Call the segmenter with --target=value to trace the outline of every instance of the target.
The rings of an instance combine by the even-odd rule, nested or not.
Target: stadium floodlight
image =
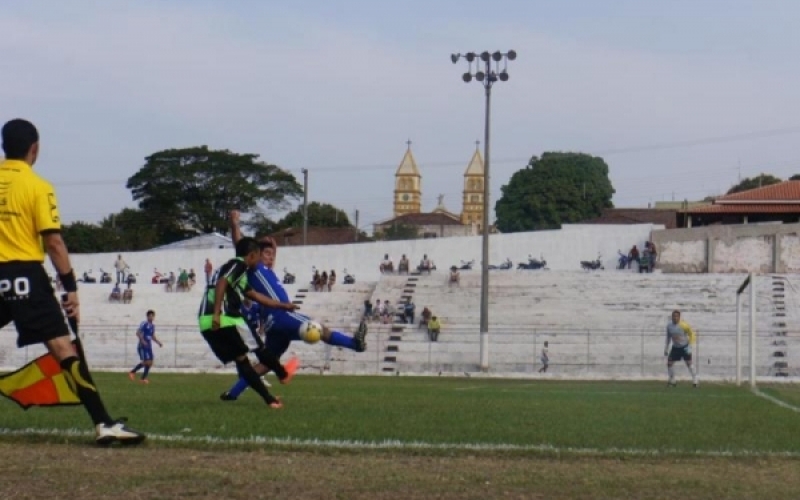
[[[483,63],[478,62],[474,74],[472,64],[476,59],[476,52],[467,52],[464,57],[469,64],[469,71],[463,74],[462,79],[469,84],[473,78],[482,83],[485,89],[484,161],[482,242],[481,283],[480,330],[480,367],[482,371],[488,371],[489,367],[488,347],[489,339],[488,325],[489,293],[489,245],[490,223],[489,213],[491,208],[490,199],[490,122],[491,88],[496,81],[507,81],[509,77],[507,70],[507,61],[516,59],[516,52],[511,50],[506,53],[499,51],[492,53],[485,51],[481,53],[479,57]],[[459,60],[460,54],[452,54],[451,60],[454,64]],[[499,65],[503,62],[502,71]]]

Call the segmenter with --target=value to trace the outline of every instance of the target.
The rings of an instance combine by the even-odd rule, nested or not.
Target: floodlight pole
[[[304,167],[301,171],[304,177],[304,189],[303,212],[303,245],[304,247],[307,243],[308,217],[307,207],[308,197],[308,170]]]
[[[464,54],[451,54],[451,60],[455,65],[462,56],[469,62],[469,71],[462,76],[463,80],[468,83],[474,78],[483,84],[486,98],[485,107],[484,154],[483,206],[482,229],[481,295],[480,310],[480,369],[484,372],[489,371],[489,267],[490,203],[490,144],[491,88],[496,81],[508,81],[507,61],[516,59],[516,52],[512,50],[505,53],[498,52],[493,53],[485,52],[478,54],[471,52]],[[504,61],[504,66],[501,72],[499,67],[500,61]],[[476,62],[476,71],[472,72],[472,62]],[[492,61],[495,61],[495,70],[492,69]],[[484,68],[480,68],[482,61]]]

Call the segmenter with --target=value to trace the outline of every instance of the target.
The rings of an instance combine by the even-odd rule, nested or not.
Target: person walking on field
[[[676,310],[672,312],[671,322],[667,324],[666,335],[666,340],[664,356],[668,356],[667,364],[668,372],[668,387],[675,387],[676,383],[673,366],[674,362],[684,360],[689,371],[692,377],[694,389],[698,387],[698,380],[696,372],[692,366],[692,354],[691,345],[694,344],[696,336],[689,324],[681,320],[681,315],[680,311]],[[672,343],[671,351],[669,348]]]
[[[57,360],[70,388],[86,409],[95,427],[97,444],[107,445],[115,442],[138,444],[145,440],[145,435],[128,427],[121,421],[114,420],[107,411],[85,360],[80,357],[74,346],[63,313],[76,322],[80,321],[80,307],[76,280],[67,247],[62,237],[57,199],[52,185],[32,171],[40,150],[38,131],[31,122],[21,119],[13,119],[2,127],[2,148],[6,158],[0,165],[0,283],[0,328],[14,322],[18,334],[17,345],[21,348],[29,345],[44,344],[52,356]],[[62,304],[56,299],[52,285],[43,265],[45,253],[49,256],[66,294]]]

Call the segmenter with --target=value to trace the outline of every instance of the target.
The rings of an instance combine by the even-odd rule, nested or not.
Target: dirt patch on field
[[[77,445],[0,443],[0,453],[4,467],[0,467],[0,498],[8,500],[31,499],[194,499],[354,499],[587,499],[610,498],[653,499],[691,498],[696,499],[795,498],[800,488],[800,461],[791,459],[653,458],[534,457],[493,454],[418,455],[390,452],[328,452],[269,450],[250,451],[181,449],[152,446],[133,449],[102,449]]]

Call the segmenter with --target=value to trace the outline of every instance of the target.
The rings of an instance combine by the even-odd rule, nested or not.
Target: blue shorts
[[[154,358],[153,351],[152,347],[145,347],[139,343],[137,347],[137,352],[139,356],[141,361],[152,361]]]
[[[309,317],[299,313],[284,311],[271,312],[266,320],[265,330],[266,334],[266,345],[271,352],[280,358],[285,353],[292,341],[298,341],[302,340],[299,334],[300,329],[306,322],[311,321]]]

